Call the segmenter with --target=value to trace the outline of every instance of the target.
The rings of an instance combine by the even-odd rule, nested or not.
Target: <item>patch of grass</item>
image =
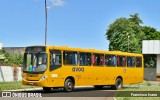
[[[146,84],[147,86],[151,86],[152,84],[148,82]]]
[[[116,100],[160,100],[160,98],[158,97],[116,97]]]
[[[158,88],[148,88],[150,87],[146,88],[136,88],[131,87],[127,88],[124,88],[118,91],[160,91],[160,87]]]
[[[35,88],[35,86],[26,86],[22,85],[22,82],[20,81],[16,81],[18,82],[0,82],[0,91],[5,90],[11,90],[22,89],[31,88]]]
[[[160,84],[157,84],[146,81],[141,82],[143,83],[131,84],[125,86],[160,86]]]
[[[150,86],[153,85],[149,82],[145,81],[141,83],[138,83],[138,85]]]

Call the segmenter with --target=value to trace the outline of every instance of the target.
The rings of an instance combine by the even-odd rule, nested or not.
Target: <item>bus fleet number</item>
[[[80,68],[74,67],[72,69],[73,72],[84,72],[84,68],[82,67],[83,68],[78,67]]]

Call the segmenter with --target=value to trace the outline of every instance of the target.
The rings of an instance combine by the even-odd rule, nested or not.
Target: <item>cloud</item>
[[[61,7],[65,5],[65,3],[64,0],[46,0],[47,3],[47,7],[48,9],[51,9],[56,7]],[[36,2],[40,2],[41,0],[35,0]],[[42,0],[42,1],[44,1]]]
[[[53,6],[56,7],[64,6],[64,1],[62,0],[50,0]]]

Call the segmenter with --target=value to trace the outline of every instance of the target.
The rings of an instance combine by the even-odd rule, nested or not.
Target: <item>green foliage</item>
[[[156,66],[156,55],[144,55],[144,66],[147,68],[155,68]]]
[[[131,18],[128,19],[138,25],[143,24],[143,21],[139,18],[138,13],[134,13],[136,14],[130,15]]]
[[[109,25],[109,27],[106,32],[106,36],[107,38],[110,42],[109,46],[109,50],[118,50],[126,52],[128,52],[128,43],[129,41],[129,45],[132,45],[129,48],[129,52],[140,53],[141,51],[141,42],[142,38],[144,35],[144,33],[141,28],[139,24],[140,23],[142,23],[142,21],[138,19],[137,21],[135,18],[135,17],[133,14],[134,18],[131,18],[133,17],[126,19],[128,18],[120,18],[116,20],[116,21]],[[137,22],[133,22],[135,19],[136,21]]]
[[[147,86],[150,86],[153,85],[149,82],[146,83]]]
[[[145,37],[144,35],[143,40],[160,40],[160,32],[155,29],[155,28],[148,26],[144,26],[143,25],[142,30],[145,34]]]
[[[6,52],[2,49],[0,49],[0,63],[2,63],[5,59],[5,57],[4,52]]]
[[[140,25],[144,23],[143,22],[139,17],[137,13],[136,14],[130,15],[130,18],[126,18],[122,17],[117,19],[112,23],[109,26],[106,31],[106,37],[108,41],[109,39],[109,50],[113,51],[120,51],[136,53],[142,53],[142,40],[160,40],[160,32],[158,31],[154,28],[149,26],[142,26]],[[145,63],[145,67],[155,67],[156,65],[156,56],[154,55],[144,55]]]
[[[5,57],[4,61],[1,62],[1,64],[6,65],[10,65],[10,66],[14,65],[18,66],[22,66],[23,62],[23,55],[19,54],[10,55],[10,54],[5,52],[4,50],[0,50],[0,56],[2,53]]]
[[[0,55],[5,53],[6,52],[2,49],[0,49]]]
[[[22,82],[21,81],[17,81],[15,82],[0,82],[0,91],[5,90],[12,90],[21,89],[34,88],[38,88],[34,86],[28,86],[22,85]]]

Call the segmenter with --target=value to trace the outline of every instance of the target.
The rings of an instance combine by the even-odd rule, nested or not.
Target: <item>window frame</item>
[[[105,54],[105,66],[110,67],[116,67],[117,65],[117,55],[111,54]],[[111,63],[111,65],[107,65],[107,60],[110,59],[110,57],[112,61],[113,59],[113,62],[109,62]],[[115,61],[113,58],[114,56],[115,57]],[[109,57],[106,56],[111,56]],[[109,59],[107,59],[107,58],[108,58]]]
[[[62,64],[63,61],[62,56],[63,58],[62,51],[60,50],[55,50],[57,49],[53,50],[50,51],[50,68],[49,69],[50,71],[55,70],[59,68],[61,68],[63,63]],[[52,60],[54,52],[55,51],[57,52],[58,51],[59,53],[60,54],[56,53],[58,54],[56,55],[61,55],[61,64],[57,65],[52,65],[53,61],[52,63],[53,58]]]
[[[63,53],[63,65],[66,66],[64,65],[73,66],[78,66],[78,62],[79,64],[78,59],[78,52],[74,51],[70,51],[64,50]],[[71,55],[70,61],[71,59],[72,64],[66,63],[66,52],[71,53],[68,55]],[[73,54],[73,53],[77,54],[77,58],[75,62],[75,63],[74,65],[72,61],[74,60],[73,59],[71,54]],[[67,59],[69,58],[68,56]],[[74,59],[75,61],[75,58]],[[68,61],[67,60],[67,62],[68,62]],[[76,63],[76,61],[77,61],[77,62]]]
[[[127,65],[126,60],[126,56],[124,55],[117,55],[117,67],[126,67]],[[119,61],[120,63],[119,58],[121,58],[119,57],[125,57],[125,66],[122,64],[124,64],[123,59],[123,58],[122,59],[122,63],[121,61],[122,66],[120,66]]]
[[[91,59],[92,63],[91,61],[92,65],[93,66],[103,67],[105,64],[105,55],[100,53],[92,53],[92,57],[91,55],[92,59],[92,61]],[[99,58],[97,58],[99,60],[99,64],[96,64],[95,66],[96,58],[95,56],[98,55],[99,55]],[[103,59],[101,58],[103,55]],[[93,57],[94,55],[94,58]],[[94,62],[93,60],[94,59]],[[98,61],[97,60],[97,62],[98,62]]]
[[[78,60],[79,64],[78,62],[79,66],[91,66],[92,64],[92,54],[88,52],[79,52],[78,55]],[[82,62],[85,64],[81,65],[81,61],[80,62],[81,58],[81,54],[84,54],[84,60],[81,60],[85,62]],[[87,63],[87,59],[88,59],[87,55],[90,56],[89,60],[90,58],[89,63],[88,65]],[[83,58],[82,57],[82,59],[83,59]]]
[[[135,57],[135,67],[138,68],[142,68],[142,61],[142,57]],[[140,64],[141,66],[137,66],[137,58],[140,58]]]
[[[135,68],[136,64],[136,57],[134,56],[127,56],[127,68]],[[132,65],[128,66],[128,57],[130,57],[130,58],[132,61],[131,60],[131,64]],[[134,59],[134,66],[133,64],[133,57]]]

